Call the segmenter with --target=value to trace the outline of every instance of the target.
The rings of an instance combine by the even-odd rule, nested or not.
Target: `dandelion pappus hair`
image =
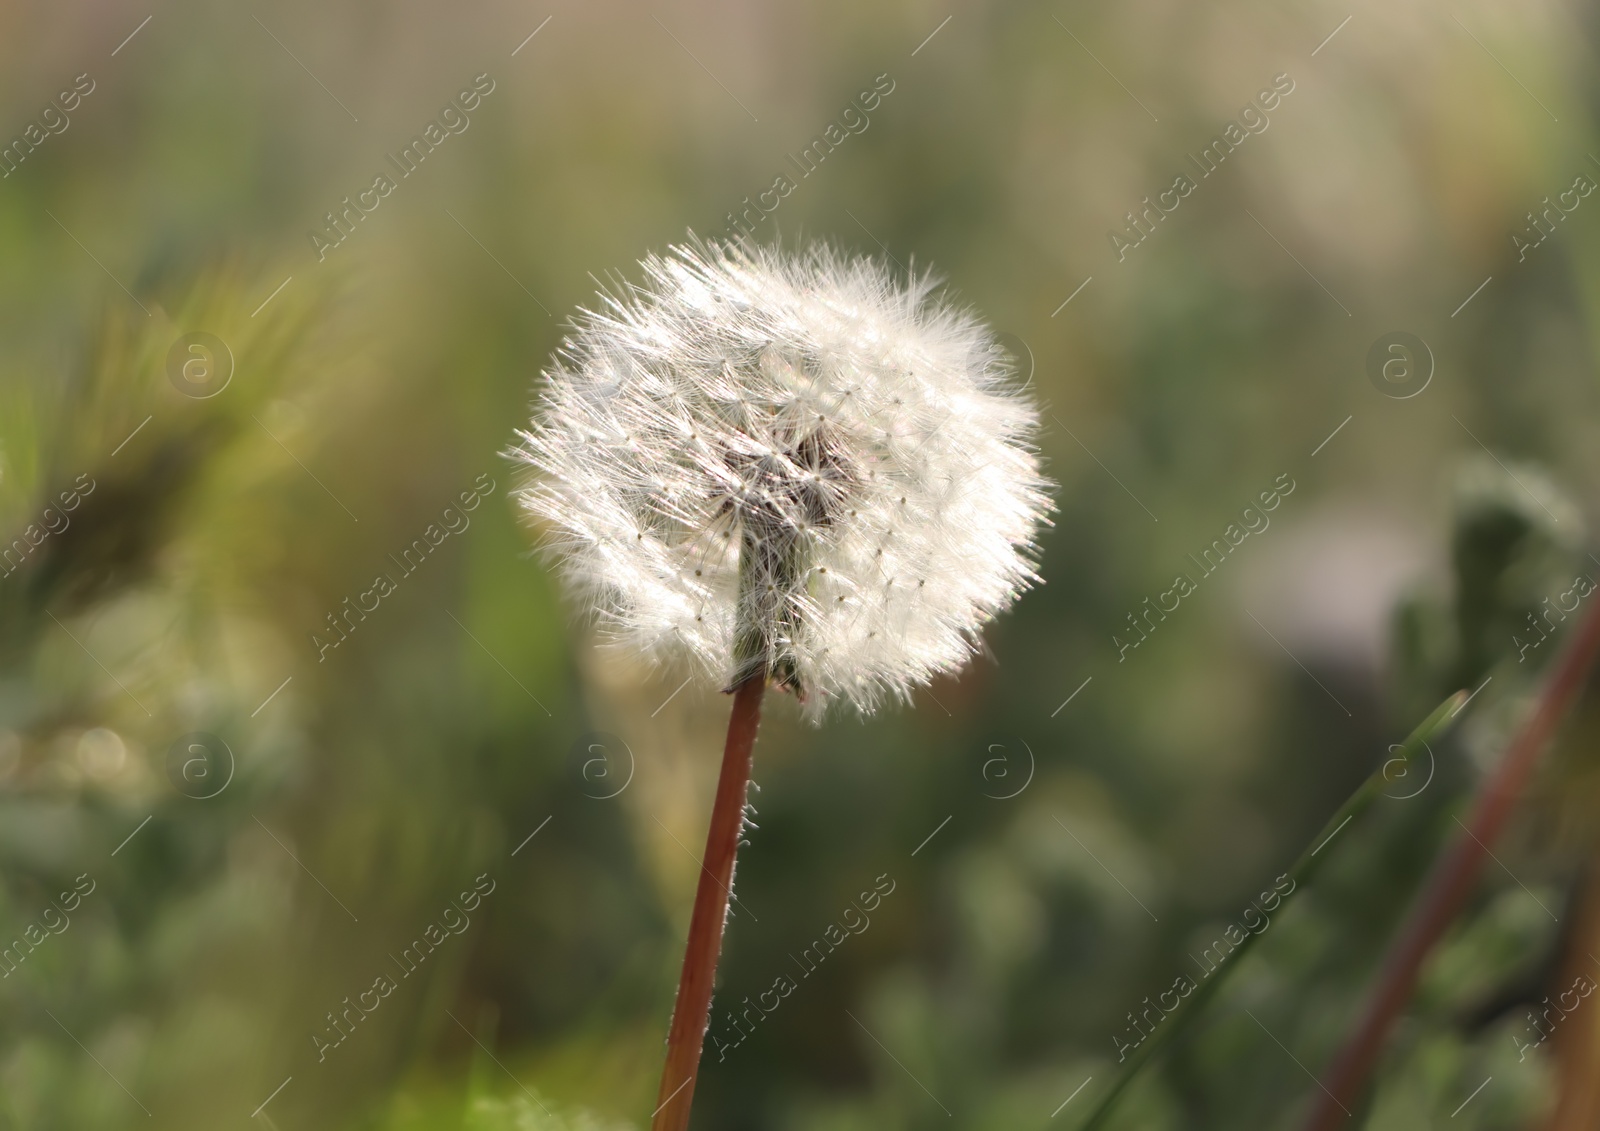
[[[534,423],[513,455],[534,470],[519,496],[523,509],[543,523],[569,584],[595,609],[605,634],[662,661],[683,657],[730,685],[761,673],[801,695],[815,718],[836,698],[867,712],[967,660],[982,626],[1034,582],[1033,539],[1050,506],[1033,441],[1037,409],[1014,385],[1006,355],[979,319],[932,296],[936,282],[925,274],[898,281],[885,265],[818,245],[799,253],[694,240],[643,260],[644,282],[601,294],[600,309],[583,312],[546,373]]]

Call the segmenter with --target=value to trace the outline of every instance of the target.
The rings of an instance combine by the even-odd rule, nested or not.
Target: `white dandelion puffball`
[[[884,265],[817,245],[802,253],[692,240],[641,262],[646,282],[603,294],[599,311],[582,311],[547,372],[532,427],[513,456],[535,469],[518,499],[545,527],[569,583],[594,606],[605,634],[661,661],[684,658],[733,685],[762,674],[799,695],[814,719],[836,698],[866,712],[963,663],[976,648],[979,629],[1037,579],[1032,558],[1035,534],[1050,506],[1036,451],[1037,409],[1014,385],[1009,358],[980,320],[931,296],[936,282],[924,274],[899,282]]]

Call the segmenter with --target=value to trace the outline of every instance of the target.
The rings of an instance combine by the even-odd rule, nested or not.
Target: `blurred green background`
[[[1059,491],[1039,588],[988,632],[986,654],[906,707],[809,728],[790,704],[770,703],[711,1032],[785,974],[800,985],[723,1058],[708,1044],[694,1125],[779,1131],[1072,1127],[1111,1079],[1134,1011],[1187,973],[1419,718],[1456,687],[1484,687],[1453,736],[1340,843],[1321,880],[1283,911],[1199,1026],[1134,1085],[1114,1124],[1128,1129],[1290,1127],[1301,1117],[1400,913],[1559,642],[1528,649],[1527,617],[1599,565],[1582,530],[1600,475],[1594,370],[1600,201],[1572,194],[1535,248],[1530,219],[1600,165],[1593,155],[1598,23],[1591,5],[979,4],[209,5],[0,7],[0,139],[42,138],[0,182],[0,527],[17,551],[0,580],[0,943],[40,938],[0,981],[0,1128],[603,1128],[648,1126],[728,704],[716,691],[597,649],[515,518],[508,448],[570,311],[689,229],[712,235],[785,172],[800,182],[755,229],[762,241],[822,240],[938,273],[1000,332],[1049,414],[1041,444]],[[1427,977],[1360,1116],[1372,1128],[1530,1126],[1556,1094],[1548,1051],[1518,1059],[1528,1003],[1546,993],[1594,831],[1587,743],[1568,742]],[[1135,649],[1126,625],[1281,476],[1293,493]],[[1405,400],[1369,376],[1368,349],[1393,330],[1419,335],[1432,353],[1432,381]],[[493,89],[408,177],[388,162],[476,78]],[[1189,161],[1281,75],[1294,87],[1209,177]],[[789,162],[883,75],[893,89],[808,177]],[[893,890],[811,976],[798,960],[879,879]],[[1197,184],[1121,258],[1111,239],[1184,171]],[[335,246],[327,219],[389,170],[396,182]],[[233,362],[220,355],[183,375],[188,333],[220,338]],[[431,928],[438,947],[412,974],[400,959]],[[371,609],[332,645],[346,599]],[[431,548],[410,573],[395,562],[419,538]],[[73,110],[44,112],[81,75]],[[372,610],[376,575],[398,582]]]

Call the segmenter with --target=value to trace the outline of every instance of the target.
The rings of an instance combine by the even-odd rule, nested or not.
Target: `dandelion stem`
[[[687,1128],[704,1037],[707,1030],[713,987],[733,879],[735,856],[742,826],[754,746],[767,679],[764,671],[743,680],[735,689],[724,753],[682,967],[652,1131],[683,1131]]]
[[[1543,749],[1581,691],[1600,648],[1600,604],[1592,608],[1559,659],[1534,708],[1521,727],[1501,763],[1481,784],[1464,830],[1437,863],[1405,929],[1392,946],[1383,973],[1364,1014],[1328,1074],[1306,1126],[1307,1131],[1327,1131],[1348,1119],[1347,1110],[1365,1085],[1392,1024],[1411,995],[1423,963],[1455,918],[1475,885],[1493,843],[1505,825]]]

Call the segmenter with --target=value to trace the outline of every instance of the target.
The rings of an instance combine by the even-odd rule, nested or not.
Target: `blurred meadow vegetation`
[[[894,894],[724,1060],[707,1053],[696,1126],[806,1131],[1069,1126],[1112,1078],[1133,1011],[1195,965],[1409,729],[1450,691],[1481,688],[1458,726],[1338,843],[1317,882],[1286,905],[1199,1024],[1134,1083],[1111,1125],[1144,1131],[1293,1126],[1339,1042],[1394,928],[1482,770],[1496,759],[1560,639],[1524,648],[1549,599],[1600,573],[1585,526],[1600,479],[1595,366],[1600,202],[1583,204],[1530,253],[1509,238],[1595,160],[1597,25],[1593,5],[1488,6],[1042,5],[887,5],[240,8],[183,1],[157,9],[13,4],[0,11],[0,141],[84,73],[96,88],[0,185],[0,530],[19,552],[0,579],[0,944],[26,956],[0,979],[0,1129],[222,1128],[603,1131],[648,1125],[726,714],[724,696],[596,648],[515,517],[507,449],[569,310],[688,229],[713,232],[881,74],[895,90],[757,229],[762,240],[822,239],[941,275],[996,326],[1049,415],[1041,445],[1060,489],[1039,587],[988,633],[985,654],[905,707],[808,728],[789,703],[770,707],[712,1022],[768,987],[880,875]],[[1440,1125],[1489,1076],[1452,1128],[1542,1127],[1559,1091],[1600,1077],[1594,1052],[1517,1054],[1532,1009],[1600,949],[1593,913],[1600,712],[1592,701],[1570,727],[1385,1054],[1361,1125],[1385,1131]],[[1280,73],[1296,84],[1269,122],[1119,261],[1109,235]],[[470,122],[320,259],[309,236],[479,74],[496,83]],[[1260,531],[1120,659],[1113,637],[1281,474],[1296,484]],[[1430,344],[1436,375],[1413,399],[1385,397],[1364,369],[1372,340],[1400,328]],[[235,371],[215,397],[186,396],[170,377],[173,342],[200,330],[228,344]],[[226,743],[227,787],[205,799],[180,792],[171,767],[197,731]],[[311,640],[383,573],[397,584],[333,649]],[[445,520],[457,528],[411,573],[390,559]],[[441,940],[412,974],[397,960],[431,925]],[[441,519],[484,475],[495,485],[472,511]],[[456,916],[478,877],[493,891]],[[57,917],[78,877],[93,890]]]

